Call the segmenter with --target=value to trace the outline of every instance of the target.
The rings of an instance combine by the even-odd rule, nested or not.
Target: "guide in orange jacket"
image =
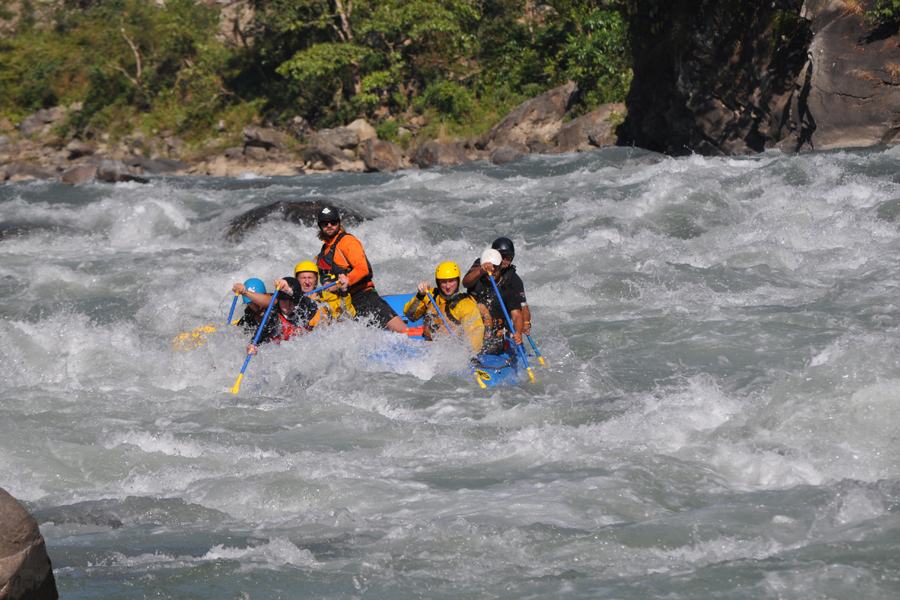
[[[358,319],[367,319],[383,328],[402,333],[406,330],[406,325],[386,301],[381,298],[375,289],[373,281],[373,270],[360,241],[345,231],[342,226],[339,210],[333,206],[326,206],[318,213],[319,238],[324,242],[316,261],[322,285],[336,280],[340,274],[348,277],[350,297]]]

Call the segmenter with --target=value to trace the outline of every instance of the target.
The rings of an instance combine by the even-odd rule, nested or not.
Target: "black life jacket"
[[[326,248],[329,242],[324,242],[317,259],[317,266],[319,270],[319,283],[323,285],[337,280],[337,276],[341,274],[348,274],[353,268],[344,268],[334,264],[334,259],[338,244],[344,236],[349,235],[345,231],[341,231],[336,237],[330,249],[326,252]],[[366,264],[369,272],[368,275],[352,286],[347,290],[352,294],[365,289],[366,285],[373,280],[373,269],[366,255]]]

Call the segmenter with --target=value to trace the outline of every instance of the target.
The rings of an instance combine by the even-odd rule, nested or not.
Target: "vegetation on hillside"
[[[294,116],[302,116],[316,127],[336,126],[365,115],[388,138],[417,113],[454,135],[474,135],[488,128],[519,103],[572,79],[582,92],[578,109],[583,113],[607,101],[623,100],[632,76],[623,5],[613,0],[293,0],[257,0],[257,27],[245,35],[253,41],[233,45],[220,40],[218,8],[193,0],[167,0],[164,8],[149,0],[61,0],[54,5],[30,0],[0,0],[0,19],[10,19],[11,32],[0,37],[0,115],[14,123],[39,109],[81,102],[82,108],[64,127],[63,135],[89,139],[107,131],[117,136],[135,130],[150,133],[167,129],[189,141],[208,137],[221,120],[231,132],[252,121],[286,125]]]

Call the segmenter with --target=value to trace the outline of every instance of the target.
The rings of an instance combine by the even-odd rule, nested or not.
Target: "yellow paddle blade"
[[[527,369],[531,382],[536,382],[536,380],[535,378],[531,367],[528,367]]]
[[[539,356],[538,358],[541,365],[545,367],[547,366],[542,356]]]
[[[243,375],[243,373],[241,373],[238,377],[235,384],[234,385],[231,389],[230,392],[234,394],[238,394],[240,385]]]
[[[216,331],[215,327],[208,325],[207,326],[199,327],[189,333],[182,333],[173,340],[173,352],[190,350],[201,345],[207,341],[205,336]]]
[[[487,386],[480,376],[479,377],[476,373],[476,381],[477,379],[479,385],[482,389],[486,389],[488,387]]]

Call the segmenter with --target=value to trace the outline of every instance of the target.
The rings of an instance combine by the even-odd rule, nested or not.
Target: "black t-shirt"
[[[521,310],[521,305],[527,303],[523,282],[516,272],[516,267],[511,265],[500,273],[502,279],[497,284],[503,302],[511,317],[512,310]],[[474,297],[477,302],[486,306],[490,312],[492,319],[506,321],[502,311],[496,300],[496,294],[487,275],[482,275],[473,286],[467,288],[468,293]],[[471,268],[480,267],[480,259],[476,259]]]

